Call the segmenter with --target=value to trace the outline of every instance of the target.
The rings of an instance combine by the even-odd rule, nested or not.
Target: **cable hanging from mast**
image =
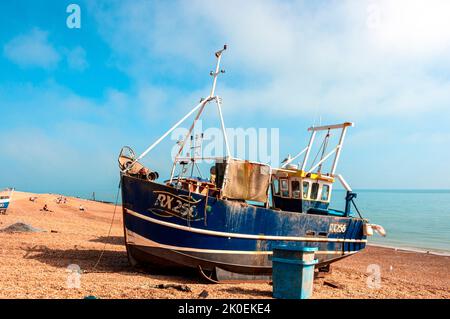
[[[311,166],[310,171],[312,167],[314,167],[316,161],[320,153],[321,153],[321,157],[319,161],[321,161],[324,157],[328,143],[330,135],[331,137],[330,130],[329,128],[322,142],[320,147],[319,147],[318,151],[315,156],[311,164]],[[318,172],[321,172],[322,166],[322,164],[320,164],[320,166],[318,168]]]

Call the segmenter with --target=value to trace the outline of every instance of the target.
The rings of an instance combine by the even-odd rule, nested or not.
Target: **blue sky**
[[[448,1],[244,1],[46,1],[1,1],[0,6],[0,117],[0,187],[13,186],[21,190],[41,192],[58,192],[87,196],[94,191],[111,200],[118,182],[117,155],[122,145],[129,145],[140,153],[203,97],[209,93],[210,81],[209,73],[215,62],[212,53],[226,43],[230,46],[223,58],[224,75],[220,78],[217,93],[223,97],[226,124],[231,127],[255,127],[280,128],[280,155],[294,154],[308,142],[306,128],[313,124],[352,121],[356,124],[348,134],[339,169],[354,188],[450,188],[450,29]],[[145,162],[165,176],[169,169],[170,150],[174,142],[168,140],[149,155]],[[66,8],[72,2],[81,7],[81,29],[68,29]]]

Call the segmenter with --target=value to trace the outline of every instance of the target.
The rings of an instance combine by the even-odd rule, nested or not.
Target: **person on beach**
[[[49,210],[47,204],[44,204],[43,209],[42,207],[41,211],[47,212],[51,212],[53,211]]]

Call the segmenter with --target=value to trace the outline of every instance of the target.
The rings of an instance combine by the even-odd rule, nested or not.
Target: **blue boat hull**
[[[9,205],[9,200],[7,201],[0,201],[0,211],[6,211]]]
[[[358,218],[308,214],[275,210],[269,208],[252,206],[242,202],[225,200],[189,192],[153,182],[122,175],[122,196],[125,239],[129,258],[132,263],[143,263],[166,268],[171,267],[200,268],[211,271],[218,268],[234,273],[253,275],[270,275],[272,270],[270,257],[274,246],[283,244],[294,247],[319,247],[315,257],[319,260],[319,268],[357,252],[365,247],[367,240],[363,233],[363,220]]]

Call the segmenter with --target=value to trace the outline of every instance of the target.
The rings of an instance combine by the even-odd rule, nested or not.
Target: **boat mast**
[[[216,102],[221,123],[221,126],[224,138],[227,153],[227,157],[231,157],[231,154],[228,142],[221,106],[222,102],[220,97],[215,96],[215,92],[217,81],[218,75],[226,72],[220,69],[220,65],[222,53],[227,49],[227,45],[224,45],[223,49],[216,52],[215,55],[217,59],[215,72],[211,71],[210,74],[213,78],[213,82],[210,94],[206,99],[201,99],[201,106],[190,128],[181,144],[173,163],[169,183],[172,183],[175,171],[176,165],[188,139],[189,139],[191,134],[207,103],[214,100]],[[192,165],[194,165],[195,160],[195,156],[191,157]]]
[[[220,65],[222,53],[227,49],[227,45],[224,45],[223,49],[220,50],[215,53],[215,55],[217,59],[216,65],[216,69],[214,73],[211,70],[210,75],[213,76],[213,83],[210,95],[209,97],[211,98],[214,97],[215,90],[217,81],[217,76],[221,73],[225,73],[225,71],[224,70],[220,70]]]
[[[230,156],[228,141],[225,132],[225,127],[222,115],[220,104],[221,104],[219,96],[214,96],[217,80],[217,76],[221,73],[225,72],[224,70],[220,70],[220,62],[222,53],[227,49],[227,45],[224,45],[223,49],[220,50],[215,53],[217,60],[216,68],[216,72],[211,72],[210,75],[214,76],[213,84],[211,92],[207,99],[201,99],[200,103],[198,104],[181,119],[175,124],[156,141],[151,145],[131,163],[124,169],[123,168],[122,173],[125,173],[131,169],[134,165],[137,162],[144,157],[154,148],[165,138],[187,119],[191,115],[198,110],[199,111],[192,125],[190,130],[182,144],[179,152],[176,157],[174,162],[174,166],[172,171],[170,181],[172,181],[173,177],[174,170],[177,160],[183,149],[187,139],[192,131],[194,127],[206,104],[215,99],[219,109],[219,114],[221,118],[221,123],[223,132],[228,154]]]

